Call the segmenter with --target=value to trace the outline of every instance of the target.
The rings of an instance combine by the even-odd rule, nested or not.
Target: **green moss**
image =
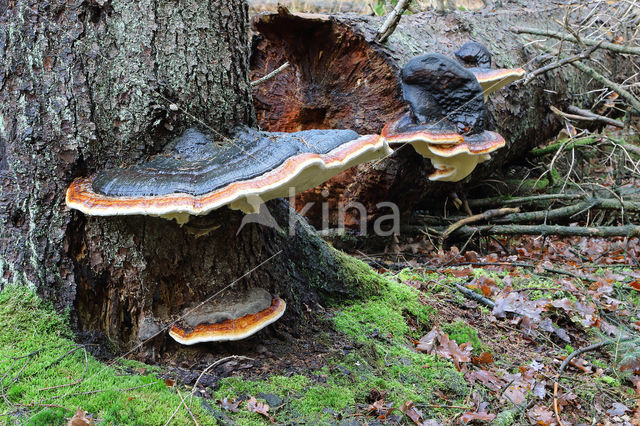
[[[517,409],[512,409],[510,410],[506,410],[499,413],[496,417],[491,423],[492,426],[510,426],[515,424],[518,419],[519,414]]]
[[[332,249],[332,253],[335,257],[340,266],[339,270],[341,275],[339,279],[344,282],[350,287],[353,288],[356,296],[362,298],[375,294],[386,285],[386,279],[375,272],[365,263],[348,255],[338,250]]]
[[[471,342],[475,354],[487,350],[487,348],[481,341],[478,336],[478,331],[461,320],[457,320],[456,322],[442,325],[442,330],[449,335],[450,338],[460,344]]]
[[[363,301],[344,306],[335,314],[334,323],[337,329],[361,341],[369,339],[372,333],[391,341],[402,341],[407,337],[419,338],[426,329],[432,322],[431,317],[433,309],[423,304],[420,300],[418,291],[413,288],[401,283],[378,276],[384,286],[379,290],[378,294]],[[407,316],[411,317],[415,323],[413,331],[407,323]]]
[[[71,416],[79,407],[93,415],[95,419],[111,424],[163,424],[180,403],[180,398],[157,377],[149,375],[122,375],[123,365],[106,366],[88,355],[86,361],[83,349],[72,350],[78,347],[71,339],[72,334],[66,318],[56,314],[52,307],[42,301],[32,292],[23,287],[7,287],[0,295],[0,371],[8,373],[2,382],[8,399],[12,404],[26,404],[37,403],[61,405],[65,409],[41,407],[29,412],[30,418],[21,418],[22,422],[29,424],[59,424]],[[201,424],[212,424],[216,421],[197,403],[192,408],[193,414]],[[0,399],[0,414],[17,415],[16,409]],[[174,419],[179,423],[188,423],[191,416],[184,410],[179,410]],[[65,386],[80,379],[80,383],[70,386]]]

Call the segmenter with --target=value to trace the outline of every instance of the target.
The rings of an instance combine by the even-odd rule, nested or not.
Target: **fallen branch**
[[[524,80],[522,85],[526,85],[534,79],[539,75],[544,74],[554,69],[558,68],[576,61],[583,60],[589,58],[592,53],[600,47],[600,42],[587,50],[580,53],[576,55],[562,59],[537,69],[528,74]]]
[[[606,199],[593,198],[577,204],[549,210],[528,212],[510,214],[495,220],[496,223],[513,223],[536,222],[556,220],[573,216],[591,209],[603,209],[612,210],[623,209],[626,211],[640,211],[640,202],[624,201],[620,201],[616,199]]]
[[[579,43],[575,37],[567,33],[545,30],[535,28],[523,27],[511,27],[510,30],[519,34],[529,34],[549,37],[569,41],[575,43]],[[591,39],[581,38],[582,44],[589,46],[600,44],[600,47],[609,50],[620,53],[638,55],[640,55],[640,47],[627,46],[616,44],[610,42],[593,40]]]
[[[439,249],[441,250],[443,243],[448,237],[452,233],[461,227],[468,224],[484,220],[488,220],[492,218],[497,217],[503,216],[508,214],[517,213],[520,211],[519,208],[500,208],[486,211],[480,214],[475,215],[467,217],[456,222],[451,225],[440,235],[439,240]]]
[[[396,28],[399,22],[402,15],[410,5],[411,0],[399,0],[395,8],[390,12],[385,21],[378,31],[376,36],[375,41],[379,43],[384,43],[388,38],[392,34]]]
[[[640,236],[640,226],[632,225],[589,227],[550,225],[486,225],[482,226],[464,226],[458,229],[454,234],[465,237],[477,232],[480,236],[495,235],[536,235],[547,236],[551,235],[562,236],[613,237],[611,236],[634,237]]]
[[[459,262],[459,263],[448,265],[453,267],[458,266],[464,266],[468,265],[475,266],[498,266],[521,267],[530,268],[534,269],[540,267],[546,272],[558,274],[565,275],[578,279],[591,282],[596,282],[597,280],[586,276],[578,275],[574,273],[567,271],[555,268],[551,268],[523,262]]]
[[[503,196],[478,199],[472,199],[468,201],[470,207],[486,207],[500,205],[506,206],[511,205],[519,205],[532,203],[536,203],[540,201],[563,200],[572,200],[583,199],[585,195],[579,194],[544,194],[532,196],[512,198]]]
[[[634,95],[619,84],[612,81],[592,68],[580,62],[572,62],[571,65],[577,68],[582,72],[586,74],[606,87],[616,92],[628,102],[633,109],[640,113],[640,100],[634,96]],[[534,43],[540,48],[547,53],[551,53],[551,49],[539,43]]]
[[[492,309],[495,307],[495,302],[483,296],[478,293],[459,284],[455,284],[456,289],[461,292],[464,296]]]
[[[614,119],[594,113],[591,111],[579,108],[571,105],[566,109],[572,113],[581,115],[583,121],[599,121],[620,128],[624,128],[624,124]]]

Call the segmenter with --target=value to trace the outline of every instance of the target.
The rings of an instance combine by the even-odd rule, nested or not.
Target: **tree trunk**
[[[150,317],[163,323],[181,313],[186,307],[232,283],[237,288],[258,285],[283,297],[288,303],[289,318],[295,318],[305,304],[313,307],[320,293],[350,292],[343,259],[314,235],[308,226],[294,218],[292,234],[252,224],[238,232],[242,214],[223,208],[182,228],[172,221],[149,217],[88,217],[64,207],[65,190],[73,179],[107,167],[133,163],[162,150],[167,141],[190,125],[204,127],[215,134],[224,134],[235,124],[256,124],[248,76],[248,9],[245,0],[231,0],[226,2],[150,0],[135,1],[113,0],[0,1],[0,236],[0,285],[29,285],[61,309],[73,306],[80,330],[102,330],[114,343],[126,346],[135,342],[141,322]],[[275,219],[287,230],[288,205],[278,201],[268,204]],[[202,229],[222,225],[211,233]]]
[[[499,11],[438,13],[428,12],[403,16],[398,27],[386,43],[378,44],[373,40],[384,19],[376,17],[355,15],[337,15],[291,14],[284,10],[257,16],[253,23],[256,33],[252,45],[251,68],[254,78],[263,75],[287,61],[292,65],[276,77],[254,89],[258,122],[263,128],[271,130],[297,130],[309,128],[351,128],[361,133],[379,133],[385,124],[406,110],[402,100],[399,73],[408,60],[419,54],[437,52],[451,56],[464,42],[472,40],[485,44],[493,54],[494,67],[510,68],[523,66],[530,70],[536,67],[532,60],[538,53],[523,37],[508,30],[511,25],[535,26],[554,18],[563,19],[565,11],[553,3],[540,0],[530,8],[506,4]],[[549,73],[524,87],[517,83],[490,95],[487,106],[489,129],[498,131],[507,141],[506,147],[492,154],[492,160],[479,165],[468,181],[474,181],[521,157],[532,148],[556,135],[563,123],[549,110],[549,104],[561,108],[568,104],[589,106],[598,94],[588,92],[598,86],[589,77],[567,66]],[[306,214],[313,224],[320,224],[322,212],[320,205],[328,202],[331,222],[336,224],[336,202],[360,202],[366,205],[370,216],[386,212],[376,210],[376,204],[382,201],[393,201],[406,213],[418,206],[428,206],[434,199],[454,189],[456,184],[429,181],[428,176],[433,170],[430,161],[417,155],[411,147],[406,147],[379,162],[357,166],[323,185],[298,196],[297,209],[312,201],[316,204]],[[631,59],[612,56],[610,52],[601,51],[595,56],[614,75],[631,75]]]

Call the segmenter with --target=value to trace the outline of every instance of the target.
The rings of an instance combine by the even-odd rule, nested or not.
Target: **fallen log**
[[[508,30],[513,25],[532,27],[562,16],[565,12],[550,2],[541,1],[533,8],[508,6],[499,13],[483,12],[420,13],[403,17],[393,34],[383,45],[374,41],[384,18],[349,14],[341,15],[293,14],[281,8],[279,12],[259,15],[253,21],[254,33],[250,63],[253,79],[265,75],[287,61],[292,65],[276,77],[255,88],[254,95],[257,117],[263,130],[290,131],[312,128],[350,128],[362,133],[379,133],[384,125],[404,111],[398,75],[400,69],[413,56],[427,52],[437,52],[451,56],[465,41],[474,40],[485,44],[493,54],[495,66],[536,68],[532,63],[539,51],[528,46],[524,38]],[[516,83],[490,96],[487,106],[488,122],[507,140],[507,146],[496,153],[489,162],[480,165],[469,180],[476,180],[523,156],[532,148],[557,134],[563,122],[547,108],[551,104],[564,108],[575,103],[579,93],[579,106],[587,106],[595,95],[588,92],[600,86],[586,75],[566,66],[547,72],[524,87]],[[298,211],[311,201],[316,204],[305,213],[315,225],[321,224],[322,204],[328,205],[328,223],[337,224],[337,203],[361,202],[370,217],[376,215],[376,204],[385,201],[395,202],[403,213],[452,191],[456,184],[429,181],[427,177],[434,170],[429,161],[417,155],[411,147],[403,147],[386,159],[349,170],[326,184],[298,196],[296,203]],[[631,60],[602,49],[592,55],[614,73],[622,75],[631,69]],[[349,215],[345,224],[357,226],[360,219]],[[552,47],[554,40],[546,41]]]

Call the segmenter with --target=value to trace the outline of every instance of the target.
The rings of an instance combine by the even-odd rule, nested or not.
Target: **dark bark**
[[[535,8],[505,5],[499,12],[456,12],[441,14],[428,12],[404,16],[394,34],[382,45],[373,41],[383,18],[353,15],[320,16],[316,15],[291,15],[282,11],[256,17],[251,62],[252,75],[258,77],[288,60],[292,65],[277,77],[259,86],[254,93],[259,124],[265,129],[286,130],[316,127],[347,127],[362,133],[378,133],[386,123],[404,111],[405,106],[401,99],[398,72],[414,55],[435,51],[450,56],[466,41],[473,40],[485,44],[493,54],[494,66],[535,68],[535,64],[529,65],[539,52],[528,46],[525,39],[509,30],[512,25],[537,25],[565,15],[563,9],[547,1],[535,3]],[[568,67],[555,70],[523,87],[517,83],[490,95],[487,107],[489,127],[505,136],[508,145],[492,155],[492,161],[479,165],[469,180],[475,180],[520,158],[533,147],[556,135],[562,123],[549,109],[549,105],[562,107],[568,104],[589,106],[595,96],[588,91],[597,87],[597,83]],[[379,162],[359,166],[330,181],[325,187],[312,190],[298,197],[298,208],[306,203],[339,200],[344,202],[359,201],[367,205],[371,215],[375,215],[375,204],[383,200],[396,202],[404,211],[427,205],[434,199],[454,189],[455,184],[430,182],[427,177],[433,170],[429,160],[419,158],[411,148],[402,150]],[[630,59],[615,57],[608,52],[598,52],[595,56],[615,75],[623,75],[630,66]],[[314,223],[319,223],[320,208],[310,210],[309,216]],[[322,195],[322,189],[330,189],[328,198]]]
[[[233,124],[255,124],[248,74],[247,6],[244,0],[222,2],[150,0],[136,1],[50,1],[18,0],[14,2],[0,1],[0,230],[0,288],[10,284],[29,285],[61,309],[74,306],[79,329],[101,330],[114,342],[126,345],[135,341],[140,323],[146,316],[165,321],[181,312],[185,307],[226,286],[275,254],[272,260],[237,283],[237,288],[256,285],[278,293],[289,302],[289,318],[298,318],[303,302],[311,307],[321,293],[348,291],[344,260],[324,244],[304,223],[296,223],[293,235],[251,224],[235,235],[243,215],[223,208],[182,228],[170,221],[149,217],[92,218],[66,209],[64,202],[65,189],[72,180],[105,167],[132,163],[161,150],[167,141],[189,125],[205,127],[215,134],[224,134]],[[272,213],[286,231],[288,210],[284,203],[270,203]],[[196,238],[194,228],[221,225],[219,229]]]

